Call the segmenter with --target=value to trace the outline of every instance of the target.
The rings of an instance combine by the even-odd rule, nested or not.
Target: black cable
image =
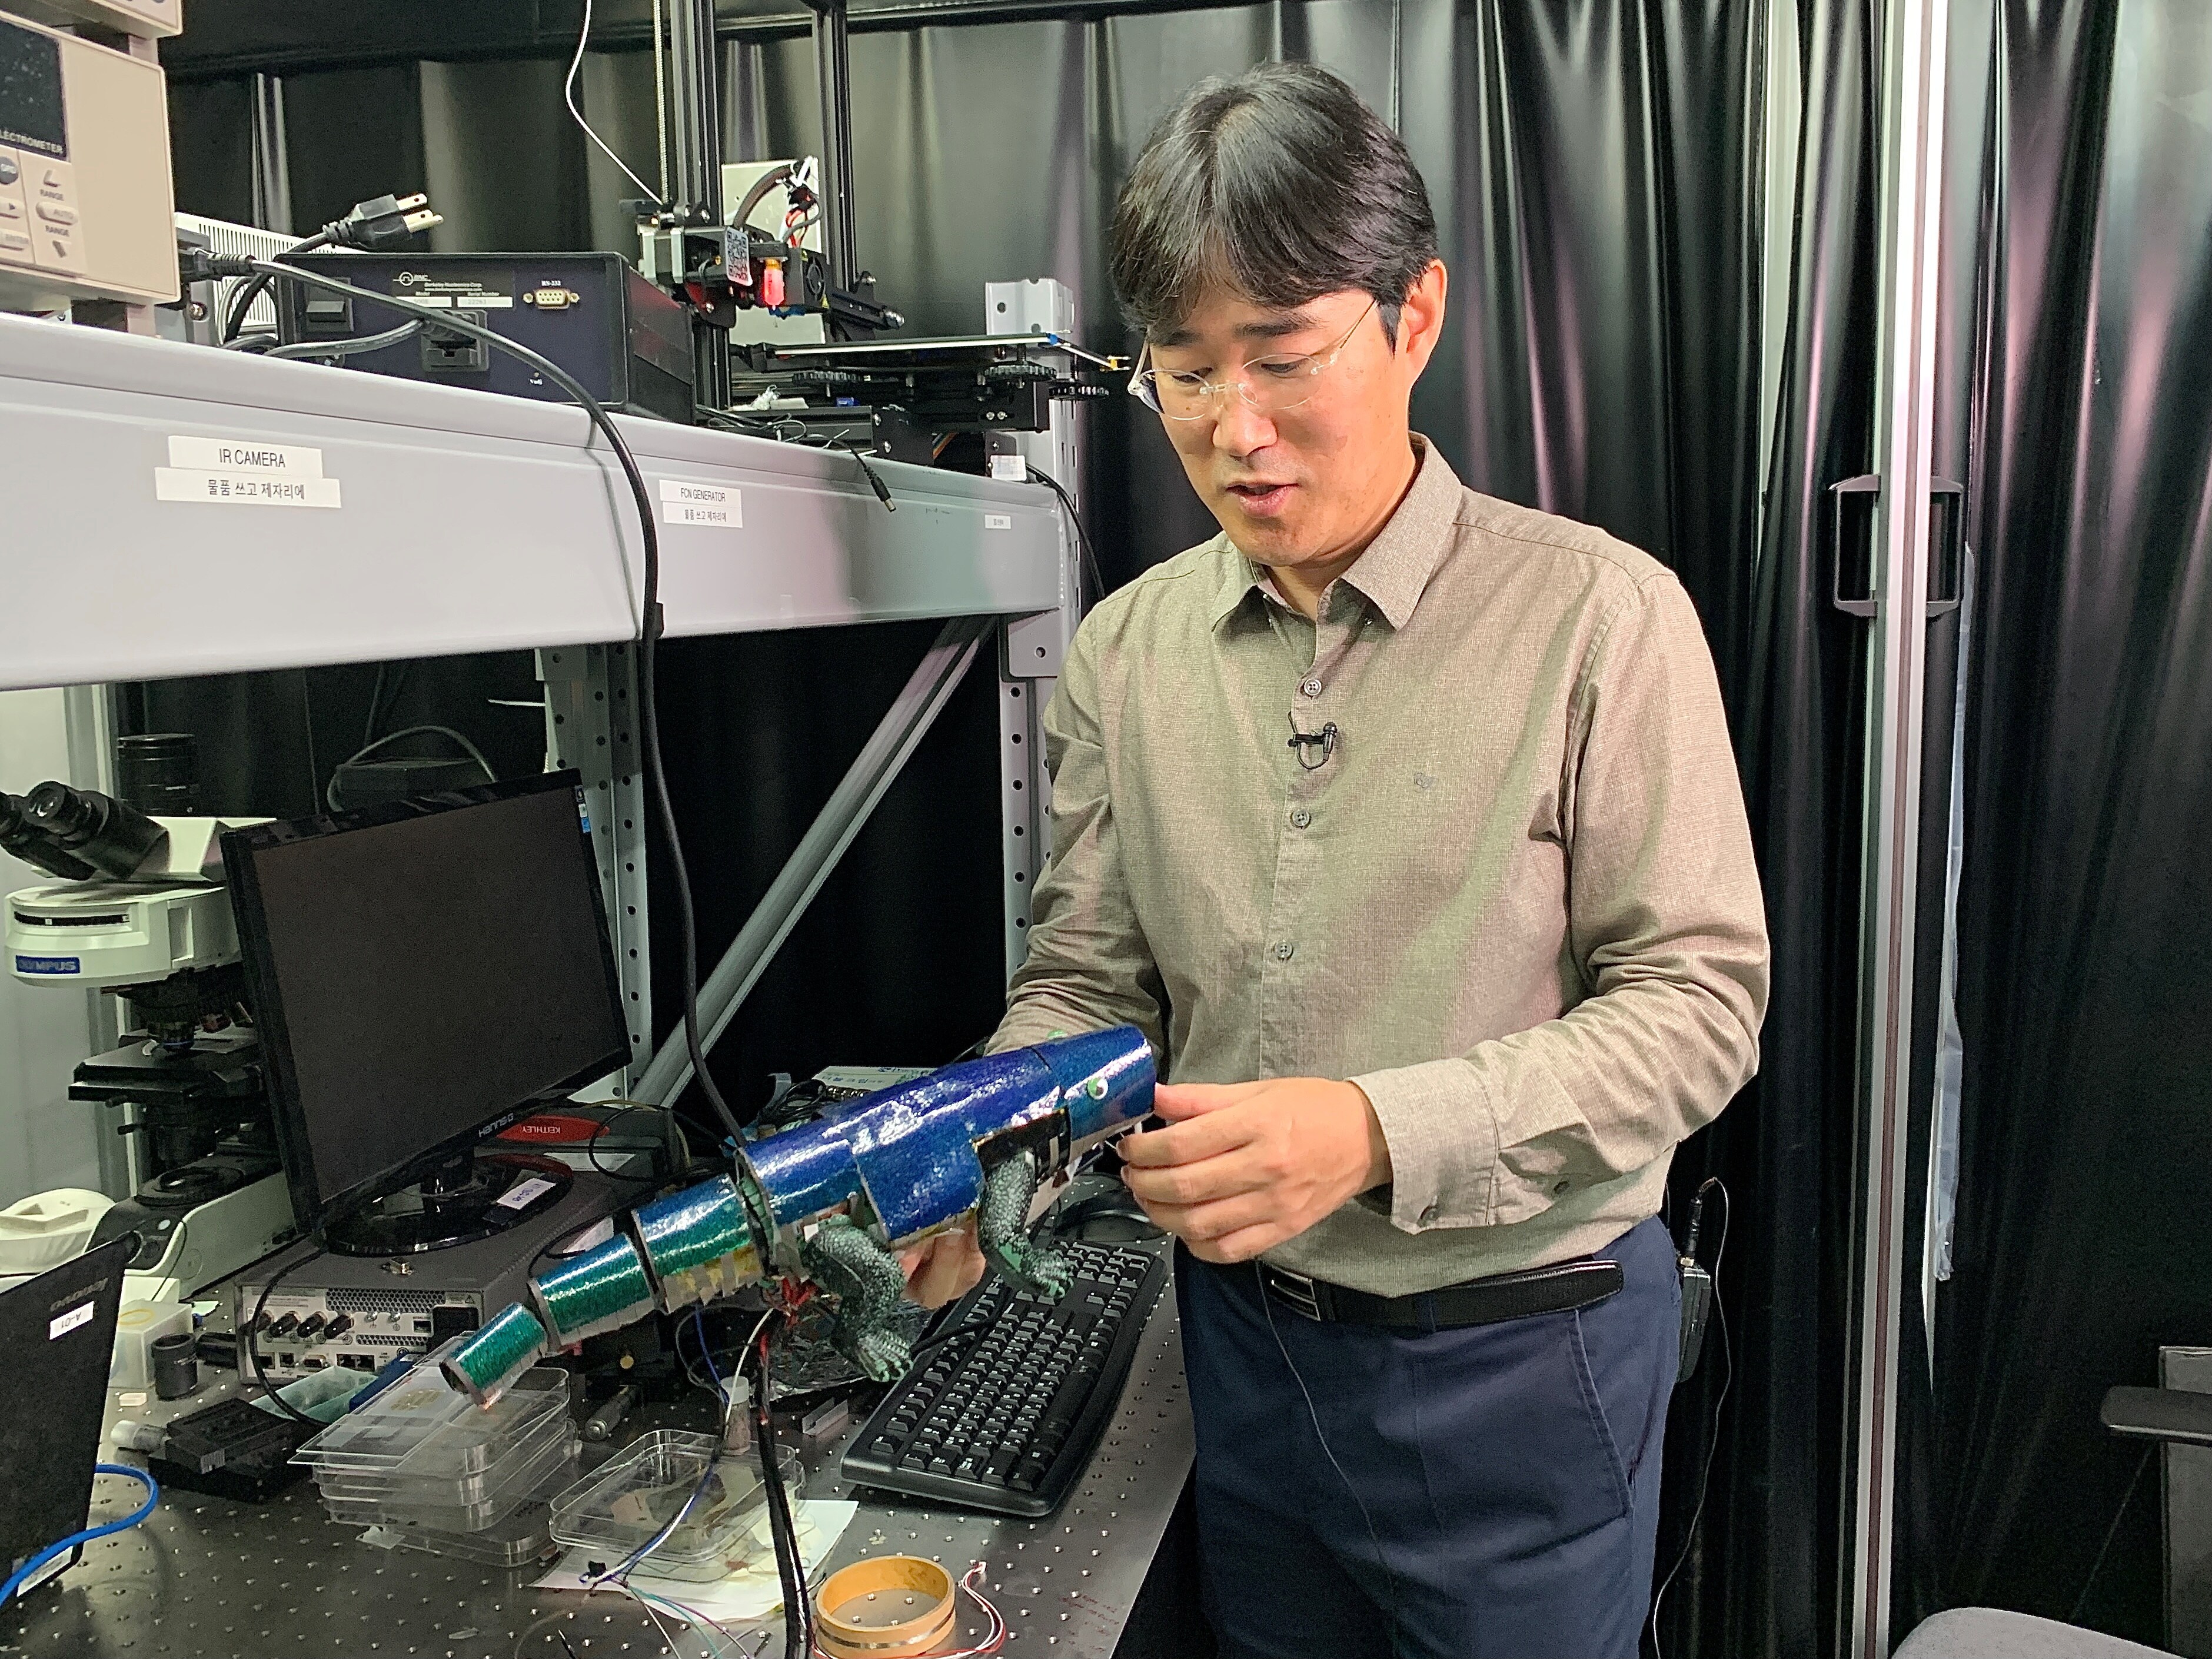
[[[868,484],[887,511],[896,512],[896,508],[890,491],[867,458],[859,447],[848,441],[842,445],[854,457]]]
[[[1655,1659],[1664,1659],[1659,1623],[1664,1596],[1690,1554],[1707,1498],[1711,1472],[1719,1445],[1721,1414],[1733,1381],[1733,1358],[1720,1284],[1720,1276],[1733,1206],[1724,1185],[1717,1176],[1710,1176],[1698,1188],[1693,1203],[1691,1231],[1686,1255],[1693,1252],[1705,1195],[1709,1190],[1717,1191],[1722,1200],[1720,1231],[1712,1271],[1712,1301],[1724,1370],[1714,1405],[1712,1436],[1699,1474],[1698,1494],[1679,1553],[1655,1592],[1649,1621]]]
[[[657,644],[663,625],[659,601],[660,558],[653,501],[635,458],[605,410],[574,377],[548,357],[458,314],[362,288],[331,276],[258,258],[239,262],[259,274],[344,295],[415,317],[516,357],[561,387],[584,411],[614,453],[634,497],[642,545],[641,622],[638,640],[641,714],[648,783],[670,859],[677,893],[683,994],[683,1023],[688,1054],[699,1085],[735,1143],[743,1140],[741,1127],[708,1068],[700,1035],[697,1001],[697,935],[696,909],[663,761],[656,697]]]
[[[221,340],[225,345],[239,337],[246,314],[255,300],[270,287],[272,279],[264,272],[243,283],[234,291],[230,305],[226,313]],[[295,245],[288,252],[296,254],[330,246],[335,238],[331,228],[326,228]]]
[[[477,745],[463,733],[449,726],[426,724],[405,727],[386,737],[371,741],[338,763],[324,791],[324,801],[332,812],[340,810],[336,796],[337,772],[404,738],[424,734],[436,734],[453,741],[482,773],[487,783],[498,781],[495,771]]]
[[[309,799],[311,803],[321,798],[322,790],[314,739],[310,668],[304,666],[300,671],[302,701],[303,730],[307,760],[310,775]]]
[[[266,355],[276,359],[312,361],[326,358],[336,362],[352,356],[362,355],[398,344],[421,333],[423,325],[419,321],[410,320],[379,334],[280,344],[268,349]]]
[[[771,1370],[769,1358],[770,1332],[763,1330],[757,1346],[753,1412],[766,1499],[784,1607],[784,1645],[787,1659],[804,1659],[815,1652],[812,1608],[787,1491],[783,1486],[777,1462],[771,1414],[769,1405]]]
[[[1104,599],[1108,591],[1102,568],[1079,512],[1069,492],[1054,477],[1041,470],[1031,469],[1030,477],[1047,486],[1059,496],[1077,533],[1081,552],[1087,563],[1096,599]]]
[[[252,1382],[289,1417],[319,1432],[327,1425],[301,1413],[267,1383],[261,1364],[258,1342],[259,1322],[264,1315],[270,1293],[283,1277],[321,1257],[327,1252],[319,1245],[307,1255],[272,1273],[258,1295],[252,1315],[244,1331],[238,1333],[239,1346],[252,1375]]]
[[[377,666],[362,744],[363,748],[375,740],[380,718],[380,707],[386,694],[388,664],[380,662]]]

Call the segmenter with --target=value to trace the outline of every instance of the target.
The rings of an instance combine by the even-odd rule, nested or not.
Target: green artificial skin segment
[[[637,1249],[627,1237],[618,1236],[531,1281],[538,1311],[555,1346],[568,1347],[599,1334],[627,1326],[653,1312],[655,1304],[654,1291]]]
[[[662,1308],[670,1312],[732,1293],[761,1277],[762,1267],[735,1180],[720,1176],[678,1195],[682,1201],[664,1201],[635,1215],[641,1245],[659,1291]]]
[[[450,1384],[469,1394],[478,1406],[487,1407],[495,1402],[508,1385],[544,1356],[548,1346],[548,1334],[536,1316],[519,1304],[510,1305],[454,1349],[441,1363],[441,1370]]]

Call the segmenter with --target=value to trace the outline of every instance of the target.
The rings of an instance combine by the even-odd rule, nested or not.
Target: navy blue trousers
[[[1595,1307],[1477,1327],[1414,1334],[1310,1321],[1261,1294],[1252,1267],[1218,1267],[1176,1253],[1182,1334],[1197,1437],[1195,1485],[1203,1598],[1224,1659],[1633,1659],[1651,1594],[1662,1431],[1677,1366],[1680,1291],[1669,1236],[1655,1217],[1599,1253],[1621,1261],[1625,1289]]]

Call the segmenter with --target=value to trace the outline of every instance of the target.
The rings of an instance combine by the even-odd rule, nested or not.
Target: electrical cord
[[[663,199],[659,192],[635,173],[594,131],[576,104],[574,87],[591,33],[592,15],[592,0],[584,0],[581,26],[576,48],[564,82],[564,99],[568,110],[586,137],[647,196],[657,202]]]
[[[736,209],[730,213],[726,222],[730,227],[742,228],[745,226],[752,211],[772,189],[788,181],[793,171],[791,164],[784,163],[772,168],[755,181]]]
[[[288,1416],[319,1432],[325,1425],[300,1411],[267,1382],[261,1364],[258,1342],[259,1328],[271,1292],[286,1275],[322,1257],[326,1252],[319,1245],[307,1255],[271,1273],[258,1294],[252,1316],[244,1331],[239,1333],[240,1350],[256,1386]]]
[[[1396,1650],[1399,1619],[1397,1605],[1397,1576],[1389,1563],[1366,1504],[1334,1452],[1321,1425],[1314,1400],[1300,1372],[1291,1358],[1276,1322],[1272,1299],[1263,1286],[1258,1290],[1270,1332],[1288,1369],[1297,1383],[1317,1440],[1332,1468],[1358,1507],[1387,1582],[1389,1595],[1387,1614],[1391,1650]]]
[[[1655,1591],[1649,1622],[1655,1659],[1664,1659],[1659,1621],[1665,1595],[1690,1555],[1706,1501],[1711,1469],[1718,1449],[1721,1414],[1733,1382],[1733,1355],[1721,1290],[1720,1276],[1733,1206],[1725,1186],[1717,1176],[1710,1176],[1699,1185],[1692,1201],[1689,1229],[1684,1253],[1694,1257],[1708,1191],[1717,1191],[1722,1202],[1720,1229],[1711,1273],[1713,1310],[1720,1340],[1724,1371],[1714,1404],[1712,1437],[1700,1470],[1697,1497],[1677,1557]]]
[[[1104,599],[1108,591],[1102,568],[1080,514],[1070,493],[1054,478],[1042,471],[1031,469],[1031,478],[1046,485],[1059,497],[1077,534],[1080,550],[1087,564],[1093,587],[1093,599]]]
[[[427,207],[427,197],[418,191],[403,198],[391,194],[359,202],[345,216],[327,224],[287,251],[293,255],[332,246],[363,250],[387,250],[398,247],[416,233],[442,223],[442,216]],[[238,338],[249,309],[271,280],[265,273],[256,272],[234,291],[221,333],[221,343],[228,346]]]
[[[361,288],[333,277],[259,258],[213,260],[216,270],[231,265],[378,304],[477,341],[526,362],[568,394],[606,441],[627,481],[635,506],[643,554],[639,654],[639,695],[647,780],[670,859],[678,901],[683,1020],[687,1051],[696,1081],[734,1143],[743,1140],[742,1128],[706,1063],[698,1015],[697,925],[692,888],[683,852],[664,763],[657,704],[657,646],[663,625],[659,600],[660,557],[653,501],[637,460],[605,409],[574,376],[546,356],[457,314]],[[775,1234],[750,1194],[744,1194],[747,1212],[764,1242]]]
[[[246,314],[256,300],[270,287],[272,278],[258,273],[239,285],[234,292],[224,320],[221,338],[226,346],[240,338]],[[297,243],[287,252],[295,254],[328,246],[335,238],[327,227]]]
[[[377,669],[362,743],[363,750],[376,740],[379,726],[396,705],[405,680],[409,665],[403,662],[395,668],[390,664],[379,663]],[[389,690],[387,702],[387,673],[389,670]]]
[[[130,1465],[100,1462],[94,1464],[94,1473],[124,1476],[143,1483],[147,1493],[144,1502],[136,1511],[123,1519],[83,1528],[39,1551],[0,1584],[0,1605],[5,1605],[39,1570],[58,1556],[84,1543],[137,1526],[149,1516],[161,1497],[158,1483],[149,1471]]]
[[[852,454],[869,485],[887,511],[896,513],[896,507],[890,492],[882,478],[862,451],[848,441],[842,446]]]
[[[810,1659],[815,1651],[812,1607],[789,1497],[778,1467],[769,1401],[771,1382],[769,1334],[765,1318],[757,1334],[757,1352],[753,1408],[764,1492],[769,1510],[771,1538],[784,1604],[784,1644],[786,1659]]]
[[[451,727],[437,725],[412,726],[368,743],[338,764],[340,769],[404,738],[422,734],[436,734],[447,738],[459,745],[482,772],[487,782],[496,781],[496,774],[478,748],[465,735]],[[325,792],[325,805],[333,811],[341,810],[336,798],[336,768]]]
[[[412,319],[406,323],[380,334],[320,341],[306,341],[269,348],[264,355],[278,359],[338,359],[364,354],[402,343],[421,332],[422,324]]]

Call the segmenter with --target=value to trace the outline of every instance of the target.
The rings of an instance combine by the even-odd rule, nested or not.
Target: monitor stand
[[[556,1160],[520,1152],[492,1152],[471,1150],[439,1166],[414,1184],[376,1200],[328,1227],[325,1247],[335,1255],[393,1257],[483,1240],[540,1214],[558,1203],[574,1181],[573,1170]]]

